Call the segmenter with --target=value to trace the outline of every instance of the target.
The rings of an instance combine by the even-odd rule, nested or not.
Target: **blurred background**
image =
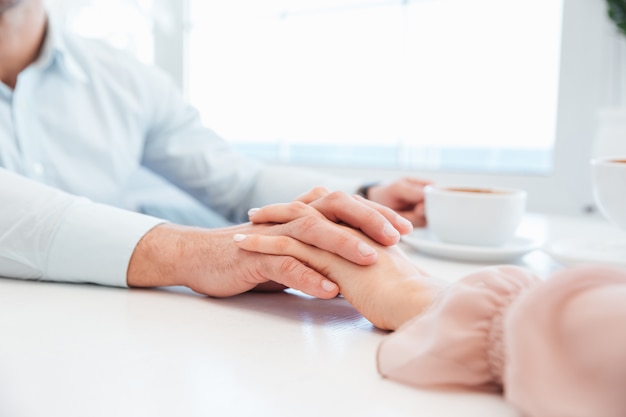
[[[248,155],[278,164],[304,165],[331,172],[376,180],[411,174],[453,184],[517,186],[528,189],[530,210],[571,214],[594,213],[588,161],[597,153],[626,153],[626,45],[626,39],[607,16],[607,0],[237,0],[47,0],[47,7],[56,22],[85,37],[98,38],[130,53],[145,63],[163,68],[178,84],[188,100],[199,109],[204,123]]]

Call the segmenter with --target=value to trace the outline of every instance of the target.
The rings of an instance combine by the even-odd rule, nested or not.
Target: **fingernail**
[[[252,208],[247,212],[249,213],[247,213],[249,217],[251,217],[255,215],[259,210],[259,208]]]
[[[234,241],[239,242],[243,241],[247,236],[248,235],[242,234],[235,234],[233,237]]]
[[[337,285],[334,283],[328,280],[323,280],[321,285],[324,290],[328,292],[334,292],[336,289],[337,291]]]
[[[360,242],[358,246],[358,250],[361,255],[365,257],[371,256],[372,255],[376,253],[374,249],[370,246],[363,242]]]
[[[386,236],[391,237],[397,237],[399,236],[399,232],[389,223],[387,223],[384,227],[383,231]]]

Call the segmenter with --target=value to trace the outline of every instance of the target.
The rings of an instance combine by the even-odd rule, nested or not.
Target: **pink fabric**
[[[465,278],[452,286],[439,297],[428,310],[386,338],[379,348],[378,365],[381,374],[395,380],[420,387],[458,387],[486,391],[503,390],[506,398],[530,417],[622,417],[626,416],[626,377],[626,272],[600,267],[588,267],[566,270],[543,282],[525,270],[514,266],[506,266],[486,269]]]

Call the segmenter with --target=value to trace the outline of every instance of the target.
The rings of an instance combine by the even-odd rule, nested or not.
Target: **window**
[[[199,109],[206,124],[247,153],[278,163],[313,165],[316,169],[370,179],[391,179],[403,175],[422,176],[439,182],[513,186],[528,189],[530,210],[578,214],[590,206],[592,199],[589,164],[599,108],[626,102],[626,84],[623,66],[626,44],[606,15],[606,0],[316,0],[275,0],[230,2],[223,0],[47,0],[48,7],[81,34],[102,38],[166,69]]]
[[[551,169],[557,119],[562,7],[562,0],[388,0],[384,1],[346,0],[240,1],[190,0],[191,29],[189,35],[188,95],[192,103],[198,107],[206,123],[246,153],[266,160],[299,164],[323,164],[383,168],[522,173],[548,173]]]

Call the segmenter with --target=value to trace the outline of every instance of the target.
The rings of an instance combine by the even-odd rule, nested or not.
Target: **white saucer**
[[[626,268],[626,239],[601,240],[579,239],[574,240],[567,240],[552,242],[542,249],[553,258],[566,266],[575,266],[593,264],[600,264],[610,266]]]
[[[525,237],[517,236],[507,243],[498,247],[451,244],[442,242],[433,237],[429,234],[427,229],[416,229],[409,235],[403,237],[402,240],[419,251],[423,253],[440,257],[462,261],[481,262],[504,262],[512,260],[540,247],[540,242]]]

